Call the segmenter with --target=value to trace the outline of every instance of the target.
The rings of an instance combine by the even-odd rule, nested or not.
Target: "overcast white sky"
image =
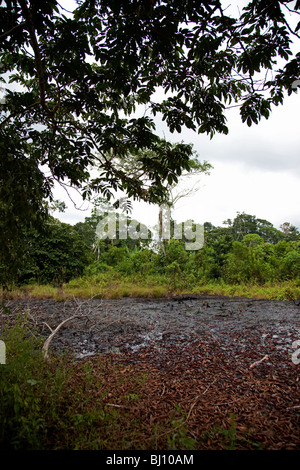
[[[228,114],[229,135],[216,135],[211,141],[207,135],[199,135],[191,131],[184,131],[179,135],[171,134],[164,128],[159,125],[157,131],[174,141],[182,141],[193,144],[201,161],[206,160],[214,166],[210,175],[201,175],[196,178],[200,181],[200,190],[192,197],[181,199],[175,207],[174,218],[179,222],[190,218],[199,223],[210,222],[220,227],[225,219],[236,217],[237,212],[244,212],[269,221],[277,228],[284,222],[290,222],[300,229],[300,134],[299,129],[300,91],[286,98],[283,106],[275,108],[268,120],[263,119],[259,124],[249,127],[241,122],[237,109],[230,110]],[[60,220],[73,224],[88,216],[93,205],[85,203],[79,211],[68,198],[62,188],[56,188],[55,197],[66,202],[68,209],[62,214],[55,214]],[[151,226],[156,223],[159,208],[141,203],[134,203],[134,210],[132,216],[142,222]],[[81,200],[72,192],[78,207],[81,207]]]
[[[234,108],[228,111],[229,135],[216,135],[211,141],[207,135],[200,135],[191,131],[183,131],[180,135],[170,134],[165,126],[158,122],[157,129],[161,136],[174,141],[182,141],[186,143],[193,143],[201,161],[205,160],[212,164],[214,168],[209,176],[203,175],[198,178],[201,185],[200,190],[192,197],[180,200],[175,208],[174,217],[177,222],[192,219],[199,223],[210,222],[220,227],[225,219],[236,217],[237,212],[244,212],[269,221],[277,228],[284,222],[289,222],[300,229],[300,134],[299,129],[300,87],[297,93],[285,99],[284,106],[274,107],[268,120],[263,119],[259,124],[249,127],[241,122],[238,109]],[[62,188],[58,187],[54,194],[57,199],[64,200],[68,207],[64,214],[54,213],[60,220],[73,224],[89,216],[92,206],[86,203],[81,206],[81,201],[74,192],[72,194],[78,206],[85,210],[77,210]],[[133,217],[151,227],[157,220],[158,208],[141,203],[134,203]],[[299,40],[298,45],[294,45],[295,51],[299,51]],[[241,7],[245,1],[237,2]]]

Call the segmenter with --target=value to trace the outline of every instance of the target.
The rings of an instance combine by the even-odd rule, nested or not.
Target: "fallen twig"
[[[196,398],[192,404],[189,410],[187,417],[185,421],[186,422],[188,421],[191,413],[198,400],[200,396],[201,395],[197,395]]]
[[[192,404],[190,408],[185,422],[187,422],[189,419],[191,413],[197,402],[201,395],[199,394],[194,398],[194,402]],[[207,387],[202,394],[203,395],[208,391],[211,386],[215,383],[217,379],[215,378]]]
[[[269,359],[269,355],[265,355],[263,358],[258,361],[255,362],[249,366],[249,369],[251,369],[257,365],[258,365],[264,361],[268,359]]]
[[[46,326],[47,326],[51,333],[53,332],[53,330],[49,325],[48,323],[44,322],[41,323]]]
[[[215,378],[207,387],[204,391],[203,394],[204,395],[213,384],[217,379]]]

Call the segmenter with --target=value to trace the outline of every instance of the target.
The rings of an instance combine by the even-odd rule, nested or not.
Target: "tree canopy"
[[[165,179],[171,184],[185,170],[189,170],[193,154],[192,145],[182,142],[174,145],[159,137],[155,125],[155,115],[159,114],[172,132],[187,128],[211,135],[228,132],[225,113],[228,106],[240,106],[241,120],[249,125],[269,116],[272,106],[283,103],[285,93],[296,91],[295,82],[300,76],[300,54],[292,52],[293,38],[299,38],[300,2],[254,0],[246,2],[243,9],[228,8],[227,2],[216,0],[201,2],[193,0],[94,0],[78,1],[75,9],[68,13],[66,4],[52,0],[1,0],[0,5],[0,30],[1,78],[5,96],[1,98],[0,139],[1,164],[0,185],[0,230],[7,233],[6,252],[13,233],[20,233],[19,223],[28,224],[38,221],[45,209],[44,200],[51,197],[54,181],[77,187],[86,198],[95,191],[109,198],[114,190],[121,189],[130,197],[158,203],[166,196]],[[133,155],[144,174],[143,180],[115,163]]]

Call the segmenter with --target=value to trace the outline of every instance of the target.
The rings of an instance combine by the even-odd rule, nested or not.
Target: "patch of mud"
[[[192,344],[201,341],[214,342],[230,357],[236,361],[247,354],[247,350],[256,348],[260,356],[275,351],[283,352],[290,358],[293,351],[292,346],[293,341],[300,340],[300,306],[295,301],[277,301],[207,296],[191,296],[171,299],[140,299],[126,298],[114,300],[103,300],[97,299],[68,301],[64,303],[51,300],[37,300],[7,301],[6,306],[15,312],[28,310],[32,318],[45,338],[64,320],[74,315],[77,317],[64,324],[54,336],[49,349],[68,351],[74,354],[77,359],[92,355],[106,353],[135,353],[146,347],[155,350],[159,359],[168,345],[179,347],[183,352]],[[4,310],[0,310],[0,332],[8,316]]]

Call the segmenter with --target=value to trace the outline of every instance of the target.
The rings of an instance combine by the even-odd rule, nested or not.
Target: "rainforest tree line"
[[[95,209],[91,215],[75,225],[69,225],[49,216],[43,232],[34,230],[26,231],[27,248],[14,281],[19,285],[31,283],[50,284],[58,286],[75,278],[94,276],[100,273],[110,274],[117,273],[125,277],[130,275],[134,281],[134,276],[164,276],[172,282],[188,287],[200,283],[204,284],[213,281],[223,281],[228,284],[277,282],[300,279],[300,234],[297,228],[288,223],[282,224],[278,230],[269,222],[244,213],[238,213],[233,220],[229,219],[224,222],[222,227],[215,227],[209,222],[204,223],[204,246],[199,250],[185,250],[185,240],[172,239],[172,229],[170,240],[160,241],[155,232],[149,230],[149,239],[118,239],[118,229],[116,239],[98,239],[96,232],[97,224],[106,216],[107,212],[100,213]],[[128,225],[132,219],[127,215]],[[3,274],[5,267],[1,266]],[[121,213],[116,210],[117,216]]]

